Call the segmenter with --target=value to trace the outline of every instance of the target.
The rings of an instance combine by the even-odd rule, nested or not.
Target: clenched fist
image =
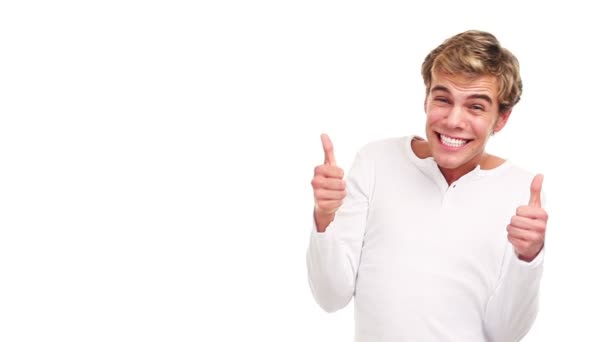
[[[514,247],[516,253],[519,259],[529,262],[533,260],[540,252],[544,246],[546,226],[548,218],[548,214],[541,206],[541,191],[543,179],[543,175],[537,174],[531,184],[529,204],[517,208],[516,213],[512,218],[510,223],[507,227],[508,235],[508,239]]]
[[[343,179],[344,175],[344,171],[336,165],[332,142],[326,134],[321,135],[322,144],[325,156],[324,164],[315,167],[314,176],[311,183],[313,188],[315,203],[314,215],[317,227],[317,231],[324,232],[327,227],[333,220],[336,212],[342,204],[343,200],[346,196],[346,185]]]

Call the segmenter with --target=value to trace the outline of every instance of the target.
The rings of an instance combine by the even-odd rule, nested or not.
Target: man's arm
[[[544,254],[543,250],[531,263],[518,258],[512,246],[508,244],[506,248],[503,269],[503,275],[494,293],[487,303],[484,321],[484,331],[491,342],[511,342],[521,340],[530,329],[536,317],[538,311],[539,291],[540,283],[543,271],[543,262]]]
[[[501,275],[498,285],[487,304],[484,319],[484,325],[485,331],[491,341],[519,341],[530,329],[535,319],[538,310],[539,290],[543,269],[545,234],[548,215],[541,205],[541,192],[543,175],[536,175],[531,182],[530,193],[530,199],[528,205],[518,207],[507,228],[509,243],[506,248]]]
[[[309,284],[313,295],[318,304],[326,311],[331,312],[336,311],[346,306],[350,301],[354,293],[356,279],[367,218],[369,185],[369,175],[362,158],[358,155],[350,171],[345,183],[346,191],[344,201],[338,199],[339,205],[333,208],[339,196],[328,194],[328,191],[318,191],[316,185],[332,183],[323,180],[319,180],[316,172],[312,187],[315,191],[315,210],[313,228],[307,253],[307,263]],[[326,151],[326,163],[333,161],[333,155],[327,158],[326,140],[323,147]]]

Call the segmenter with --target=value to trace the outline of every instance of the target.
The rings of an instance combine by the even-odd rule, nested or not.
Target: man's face
[[[498,85],[496,77],[490,76],[482,76],[471,80],[463,76],[438,73],[433,76],[429,93],[425,101],[425,110],[427,114],[426,131],[432,156],[444,173],[449,172],[459,178],[479,165],[484,155],[485,146],[492,132],[497,132],[503,128],[509,116],[510,112],[499,115],[498,90]]]

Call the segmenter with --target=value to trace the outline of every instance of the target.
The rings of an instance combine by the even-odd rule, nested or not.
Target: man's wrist
[[[314,215],[315,223],[317,228],[317,232],[323,233],[324,232],[335,217],[335,213],[327,214],[320,213],[315,210]]]

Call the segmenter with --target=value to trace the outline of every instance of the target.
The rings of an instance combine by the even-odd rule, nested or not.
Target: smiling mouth
[[[442,144],[448,147],[455,148],[460,148],[472,140],[468,140],[459,138],[451,137],[438,133],[437,134]]]

